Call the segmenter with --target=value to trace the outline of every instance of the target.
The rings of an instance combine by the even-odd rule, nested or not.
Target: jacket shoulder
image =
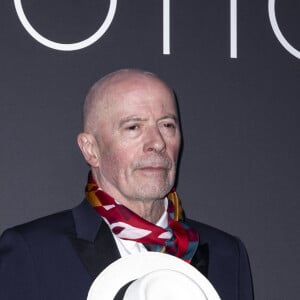
[[[16,234],[21,236],[26,239],[27,238],[33,239],[31,238],[45,239],[50,236],[57,235],[63,235],[70,234],[74,232],[74,225],[73,218],[71,210],[67,210],[56,213],[43,217],[34,220],[23,224],[18,225],[8,229],[3,232],[2,237]]]
[[[191,219],[186,219],[186,223],[198,232],[200,241],[201,245],[202,244],[208,243],[213,251],[219,252],[220,251],[222,252],[222,256],[227,254],[232,256],[235,253],[239,252],[241,247],[244,247],[240,239],[239,238],[217,228]]]

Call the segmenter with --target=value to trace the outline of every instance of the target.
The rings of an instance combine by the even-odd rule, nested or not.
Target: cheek
[[[170,143],[168,149],[170,150],[168,151],[170,158],[171,158],[175,161],[179,160],[178,159],[179,154],[180,150],[180,139],[177,139],[179,140],[172,143]]]
[[[120,144],[116,145],[111,144],[111,145],[107,147],[101,151],[100,158],[100,167],[108,173],[114,173],[116,177],[117,176],[122,174],[127,169],[129,169],[136,156],[133,150],[135,149],[129,149]]]

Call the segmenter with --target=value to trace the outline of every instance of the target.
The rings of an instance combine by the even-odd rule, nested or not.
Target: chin
[[[137,197],[135,198],[142,200],[153,200],[162,199],[168,194],[172,187],[166,186],[162,187],[152,186],[141,186],[140,187],[137,192]]]

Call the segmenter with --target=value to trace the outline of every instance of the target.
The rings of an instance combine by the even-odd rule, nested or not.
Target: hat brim
[[[109,300],[113,300],[120,289],[128,283],[137,279],[151,272],[159,270],[170,270],[180,272],[186,275],[196,282],[197,282],[204,295],[206,296],[208,300],[220,300],[220,297],[210,282],[195,268],[186,262],[176,257],[166,254],[155,252],[144,252],[142,253],[121,258],[112,263],[99,274],[91,286],[88,295],[87,300],[97,300],[102,299]]]

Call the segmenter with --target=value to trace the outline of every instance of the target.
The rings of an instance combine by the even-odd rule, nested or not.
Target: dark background
[[[82,199],[88,169],[76,144],[76,137],[81,129],[81,106],[87,90],[91,84],[106,73],[122,68],[132,67],[145,69],[158,74],[174,87],[179,102],[184,138],[184,147],[177,187],[188,216],[222,229],[240,237],[245,243],[249,253],[255,288],[256,299],[297,299],[300,291],[299,192],[300,145],[299,128],[300,60],[291,54],[280,44],[273,31],[269,20],[267,0],[238,0],[238,55],[237,59],[230,58],[230,1],[212,0],[171,0],[171,55],[163,55],[163,0],[119,0],[112,24],[103,37],[89,47],[75,51],[58,51],[42,45],[30,36],[19,20],[12,0],[0,0],[0,138],[1,144],[0,167],[0,233],[7,228],[78,204]],[[110,0],[24,0],[23,7],[26,15],[32,25],[39,33],[56,42],[71,43],[85,39],[104,23]],[[277,21],[284,36],[296,49],[300,49],[300,2],[296,0],[276,0]]]

